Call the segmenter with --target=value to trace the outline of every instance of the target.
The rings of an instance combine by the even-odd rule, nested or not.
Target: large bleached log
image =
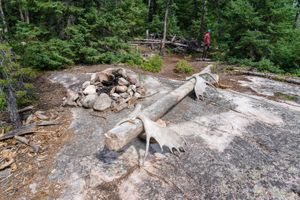
[[[143,110],[143,114],[152,120],[155,121],[165,115],[170,109],[176,105],[191,92],[193,91],[196,80],[193,78],[184,83],[183,85],[176,89],[172,91],[160,99],[150,106]],[[143,132],[143,125],[141,120],[135,119],[135,124],[128,122],[126,122],[113,128],[105,134],[105,143],[107,147],[111,150],[117,151],[119,150],[129,143],[140,134]],[[207,68],[213,67],[210,64]]]

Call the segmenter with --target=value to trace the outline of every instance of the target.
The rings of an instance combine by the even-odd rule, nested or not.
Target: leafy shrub
[[[182,73],[189,74],[193,71],[193,69],[186,60],[180,60],[180,62],[179,60],[175,66],[174,71],[174,72],[178,73]]]
[[[272,49],[271,60],[279,66],[280,66],[287,71],[288,71],[299,68],[300,66],[300,39],[299,34],[300,36],[300,30],[297,31],[289,33],[290,37],[288,38],[282,38],[276,43]]]
[[[34,67],[34,68],[42,70],[46,70],[51,69],[51,70],[60,69],[66,67],[66,66],[74,64],[73,60],[75,56],[75,55],[71,49],[71,45],[66,41],[65,41],[58,39],[52,39],[47,42],[33,42],[29,44],[28,45],[25,49],[24,55],[23,56],[23,60],[25,65]]]
[[[142,62],[141,68],[146,71],[158,73],[156,72],[160,72],[163,65],[163,61],[161,57],[157,55],[156,55],[152,57],[147,61],[146,60],[143,64]]]
[[[278,67],[276,66],[275,65],[273,62],[268,59],[263,58],[263,59],[256,63],[255,62],[253,67],[257,68],[260,71],[265,71],[275,73],[283,73],[284,71]]]

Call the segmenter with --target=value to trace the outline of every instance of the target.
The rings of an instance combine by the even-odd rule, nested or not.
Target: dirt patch
[[[67,91],[66,90],[61,84],[53,83],[47,78],[47,74],[49,74],[50,73],[46,73],[46,74],[41,76],[36,79],[33,83],[35,89],[34,91],[38,98],[38,101],[37,101],[35,106],[37,110],[48,110],[53,108],[58,107],[62,104],[62,98],[66,96],[67,95]]]
[[[8,168],[0,171],[0,184],[1,190],[0,195],[0,199],[17,199],[25,196],[31,199],[42,199],[46,198],[51,194],[56,194],[61,187],[57,185],[51,185],[48,180],[48,176],[52,167],[54,157],[58,151],[72,135],[69,126],[72,118],[70,110],[60,108],[62,98],[67,94],[66,89],[60,84],[50,82],[47,78],[47,74],[39,77],[33,82],[38,100],[34,105],[34,110],[24,115],[23,118],[38,110],[45,111],[46,114],[51,115],[55,115],[55,119],[61,123],[58,125],[38,128],[36,133],[24,136],[29,141],[41,147],[41,151],[38,153],[34,153],[30,147],[24,144],[19,143],[15,139],[11,139],[1,142],[0,143],[0,151],[10,151],[16,154],[14,158],[15,162],[14,167],[16,169]]]

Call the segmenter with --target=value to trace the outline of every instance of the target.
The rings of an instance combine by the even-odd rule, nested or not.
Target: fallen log
[[[150,106],[143,110],[143,115],[147,116],[150,120],[156,121],[164,115],[173,107],[177,104],[189,94],[193,91],[196,82],[197,81],[193,78],[185,82],[182,86],[181,86],[163,97]],[[129,143],[140,134],[143,132],[143,125],[141,119],[135,119],[134,121],[135,123],[126,122],[115,127],[109,131],[105,135],[105,143],[107,148],[111,150],[117,151],[121,149]],[[204,71],[213,66],[211,64],[204,69]]]
[[[35,126],[37,125],[33,124],[29,124],[31,125],[26,125],[21,127],[8,132],[9,133],[7,133],[0,137],[0,141],[12,138],[16,136],[22,136],[20,135],[30,134],[35,132]]]
[[[261,77],[270,79],[278,81],[290,83],[300,85],[300,79],[297,79],[288,77],[284,77],[273,74],[265,73],[256,72],[244,70],[233,70],[234,74],[241,75],[245,75]]]
[[[130,44],[140,44],[138,45],[147,44],[161,44],[161,40],[151,40],[147,41],[131,41]],[[166,41],[165,44],[177,46],[182,47],[188,47],[188,45],[180,43],[173,41]]]

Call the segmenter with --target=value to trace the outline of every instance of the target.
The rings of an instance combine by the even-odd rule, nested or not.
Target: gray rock
[[[126,86],[130,84],[129,83],[125,78],[119,78],[118,83],[118,85],[122,86]]]
[[[136,83],[137,85],[138,81],[137,77],[131,74],[130,76],[129,74],[127,80],[131,83],[135,85]]]
[[[82,85],[83,90],[84,89],[88,87],[90,84],[91,86],[91,82],[89,81],[85,81]]]
[[[120,95],[116,93],[113,93],[111,96],[112,99],[114,100],[118,100],[120,97]]]
[[[129,94],[127,93],[120,93],[120,96],[125,99],[129,97]]]
[[[97,74],[98,80],[101,82],[106,81],[110,80],[109,79],[108,75],[106,73],[100,72],[98,73]]]
[[[92,85],[90,85],[86,87],[83,92],[85,95],[94,94],[96,94],[96,86]]]
[[[130,94],[128,95],[132,97],[134,94],[134,92],[132,90],[126,93]]]
[[[93,109],[99,111],[103,111],[109,108],[110,108],[112,101],[110,97],[105,93],[102,93],[101,95],[97,97],[93,107]]]
[[[140,98],[141,96],[141,94],[136,92],[134,95],[135,98]]]
[[[142,86],[141,82],[138,81],[135,85],[137,88],[142,87]]]
[[[92,108],[98,95],[96,94],[90,94],[84,97],[83,98],[81,101],[82,106],[86,108]]]
[[[137,88],[136,92],[142,95],[145,95],[146,91],[143,87],[138,87],[140,88]]]
[[[132,91],[136,92],[137,88],[135,85],[131,85],[128,87],[130,87]]]
[[[119,74],[124,78],[127,78],[128,76],[126,70],[124,68],[120,68],[117,72]]]
[[[113,87],[110,92],[111,97],[115,92],[116,90],[116,87]]]
[[[127,91],[127,86],[117,86],[116,88],[116,92],[121,93],[123,93]]]
[[[98,81],[99,80],[97,74],[95,73],[94,72],[91,76],[90,83],[92,84]]]

